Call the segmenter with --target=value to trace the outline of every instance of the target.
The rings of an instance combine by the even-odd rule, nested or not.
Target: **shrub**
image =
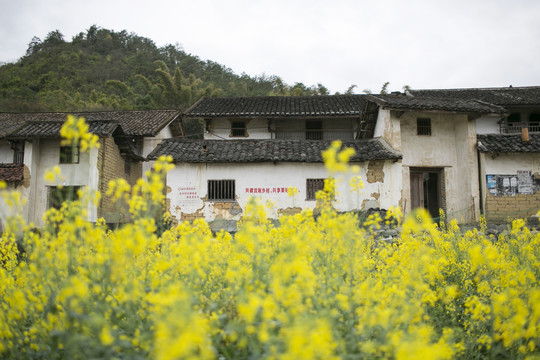
[[[85,221],[84,204],[89,195],[46,214],[46,224],[38,233],[25,229],[22,244],[26,253],[21,254],[12,230],[4,232],[0,246],[0,357],[7,359],[85,359],[89,358],[162,359],[216,358],[223,359],[262,358],[302,359],[367,358],[425,359],[523,358],[539,356],[540,298],[540,235],[532,232],[519,220],[507,234],[496,239],[485,235],[482,229],[461,233],[456,223],[435,225],[425,211],[418,211],[403,220],[398,209],[391,209],[387,218],[402,227],[401,236],[392,243],[377,242],[371,229],[383,218],[371,219],[368,228],[359,227],[355,214],[339,214],[327,205],[315,219],[310,210],[281,218],[277,225],[265,218],[265,207],[256,199],[251,199],[235,237],[225,232],[213,235],[203,220],[180,224],[157,235],[155,218],[146,214],[163,202],[162,178],[171,166],[169,158],[157,161],[155,175],[130,190],[122,181],[111,184],[110,194],[122,199],[128,193],[134,222],[110,232],[101,221],[95,224]]]

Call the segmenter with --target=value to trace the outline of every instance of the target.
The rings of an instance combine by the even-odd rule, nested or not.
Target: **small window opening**
[[[417,121],[417,134],[420,135],[431,135],[431,119],[429,118],[418,118]]]
[[[246,125],[244,121],[233,121],[231,125],[231,136],[234,137],[245,137],[246,135]]]
[[[324,190],[324,183],[325,179],[306,179],[306,200],[316,200],[316,194],[319,190],[320,191]]]
[[[529,117],[529,131],[532,132],[540,132],[540,113],[531,113]]]
[[[513,113],[508,116],[507,120],[509,124],[516,123],[522,122],[521,121],[521,114],[519,113]]]
[[[13,159],[13,163],[18,164],[23,164],[24,162],[24,153],[25,145],[24,141],[15,141],[14,143],[13,141],[11,148],[13,149],[14,153]]]
[[[236,197],[235,196],[235,180],[208,180],[208,201],[234,201]]]
[[[60,164],[78,164],[79,162],[79,147],[77,146],[73,146],[69,145],[71,146],[61,146],[60,149]]]
[[[306,123],[306,140],[321,140],[323,139],[322,122],[321,120],[307,120]]]

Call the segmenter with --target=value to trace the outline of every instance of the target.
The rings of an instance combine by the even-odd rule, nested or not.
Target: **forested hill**
[[[328,90],[321,84],[308,87],[301,83],[287,85],[277,76],[264,75],[252,77],[245,74],[237,75],[231,69],[210,60],[202,60],[198,57],[187,53],[178,45],[156,46],[152,40],[124,31],[117,32],[93,26],[67,42],[58,30],[50,32],[44,40],[34,37],[28,47],[26,54],[16,62],[0,66],[0,112],[54,111],[71,111],[127,109],[186,108],[203,96],[323,95],[328,94]]]

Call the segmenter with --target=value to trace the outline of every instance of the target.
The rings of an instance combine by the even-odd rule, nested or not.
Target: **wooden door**
[[[425,207],[424,200],[423,172],[411,172],[410,176],[411,196],[411,210],[419,207]]]

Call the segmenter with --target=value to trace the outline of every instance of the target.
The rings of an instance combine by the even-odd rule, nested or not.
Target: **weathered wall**
[[[149,153],[155,149],[158,144],[164,139],[172,138],[172,134],[169,126],[165,126],[155,137],[150,138],[146,136],[143,141],[143,145],[142,156],[144,157],[148,156]],[[154,165],[154,161],[146,161],[142,163],[142,177],[146,179],[146,173],[152,169]]]
[[[496,134],[500,133],[500,127],[499,122],[501,118],[500,116],[492,115],[484,115],[477,119],[476,120],[476,134]]]
[[[379,109],[378,116],[376,124],[374,131],[374,137],[380,137],[384,138],[389,145],[394,149],[401,151],[401,127],[400,120],[397,113],[392,112],[389,110]]]
[[[478,201],[479,201],[477,160],[475,146],[476,138],[474,121],[469,121],[467,115],[447,113],[407,112],[399,117],[401,133],[401,145],[403,170],[403,206],[406,212],[411,211],[410,172],[410,168],[433,168],[442,169],[444,181],[443,187],[445,191],[446,209],[447,217],[462,222],[473,222],[478,220]],[[417,135],[417,118],[431,118],[431,135]],[[392,113],[394,120],[396,115]]]
[[[1,140],[0,143],[0,163],[13,163],[13,151],[9,142],[5,140]]]
[[[28,217],[30,208],[28,199],[30,198],[32,179],[30,168],[32,160],[32,143],[27,142],[25,151],[23,179],[22,181],[12,182],[8,182],[6,187],[7,191],[16,191],[20,193],[23,199],[27,200],[25,204],[18,208],[12,208],[6,205],[2,197],[0,197],[0,232],[4,230],[6,222],[8,216],[13,216],[22,215],[23,218],[27,223],[29,219]],[[0,142],[0,156],[3,156],[3,162],[8,163],[13,163],[13,150],[11,150],[9,143]]]
[[[102,195],[98,217],[103,217],[107,223],[112,223],[128,221],[129,217],[128,209],[125,204],[117,203],[110,197],[105,195],[110,181],[122,178],[126,179],[130,185],[134,185],[138,179],[142,176],[142,163],[138,162],[132,161],[131,166],[131,170],[129,174],[125,174],[125,160],[114,141],[113,137],[99,139],[101,145],[97,162],[97,168],[99,172],[99,188]]]
[[[203,217],[208,221],[221,220],[239,220],[249,198],[256,196],[261,198],[263,202],[272,201],[275,205],[269,215],[274,218],[295,208],[315,208],[316,200],[306,200],[306,179],[326,178],[328,175],[323,163],[250,163],[248,164],[176,164],[176,168],[168,174],[167,183],[170,190],[167,195],[171,213],[178,221],[191,220],[196,217]],[[401,184],[400,164],[390,161],[382,162],[367,162],[359,164],[361,168],[360,174],[365,186],[359,193],[351,192],[349,185],[349,178],[338,178],[336,203],[335,208],[340,211],[373,208],[386,208],[399,205]],[[236,191],[236,201],[227,203],[207,201],[207,180],[227,180],[235,179]],[[288,196],[286,190],[290,187],[296,187],[299,192],[295,197]]]
[[[48,140],[34,140],[31,147],[27,141],[25,149],[25,164],[29,164],[32,179],[30,184],[29,209],[28,220],[38,226],[43,226],[43,215],[47,209],[48,205],[48,201],[49,187],[61,185],[68,186],[86,186],[90,191],[94,191],[98,189],[98,178],[96,173],[98,152],[97,149],[93,149],[88,153],[80,153],[79,164],[59,164],[60,152],[60,140],[56,139]],[[52,183],[44,181],[44,176],[47,171],[56,165],[59,165],[62,175],[62,179],[58,179]],[[93,204],[89,204],[88,212],[90,221],[95,221],[97,218],[97,209]]]
[[[483,207],[487,221],[494,222],[504,222],[511,219],[533,216],[540,210],[540,156],[535,154],[518,153],[520,154],[480,154],[481,160]]]

